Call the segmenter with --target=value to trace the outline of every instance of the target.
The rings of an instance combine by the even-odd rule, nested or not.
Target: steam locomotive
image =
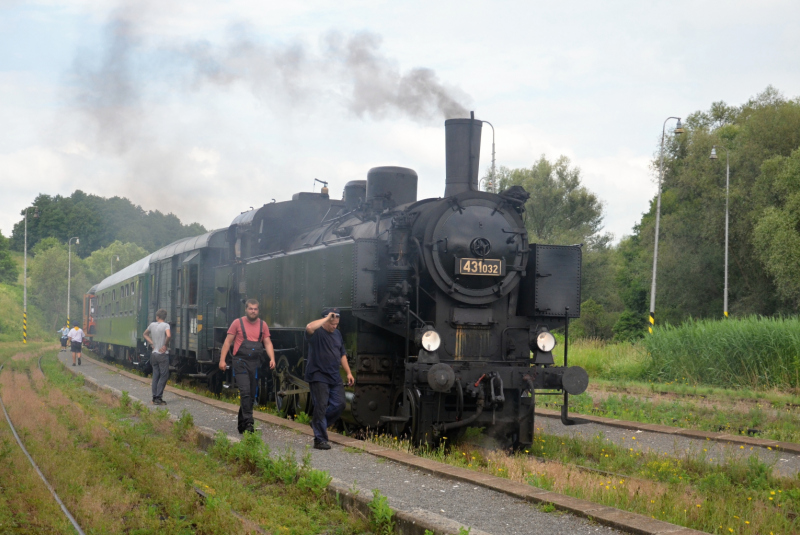
[[[262,367],[259,398],[262,403],[273,400],[284,414],[310,412],[312,401],[303,374],[308,347],[303,328],[327,306],[342,309],[340,325],[356,385],[347,388],[344,420],[352,425],[408,435],[417,445],[459,436],[468,426],[483,427],[522,446],[533,442],[535,397],[542,395],[563,396],[562,421],[568,425],[568,395],[582,393],[589,384],[585,369],[567,366],[567,347],[563,366],[555,366],[553,330],[563,328],[568,333],[569,320],[580,316],[581,247],[529,244],[523,218],[528,193],[518,185],[498,194],[478,190],[478,172],[482,121],[472,118],[445,120],[446,180],[444,197],[417,200],[417,173],[404,167],[373,167],[365,179],[347,182],[342,200],[331,199],[326,186],[320,193],[297,192],[289,202],[273,202],[237,216],[229,227],[174,243],[115,273],[90,289],[85,298],[85,330],[100,355],[143,367],[149,353],[141,334],[160,308],[166,308],[173,337],[170,359],[172,372],[204,380],[216,393],[231,383],[229,373],[218,370],[219,354],[229,324],[243,313],[245,299],[258,298],[263,319],[269,324],[278,363],[274,371]]]

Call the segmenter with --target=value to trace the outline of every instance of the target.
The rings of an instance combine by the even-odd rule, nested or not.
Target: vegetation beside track
[[[0,356],[8,363],[0,378],[0,392],[28,449],[66,505],[87,532],[200,533],[256,533],[258,524],[271,533],[369,533],[368,524],[342,511],[319,491],[327,484],[327,476],[285,454],[276,456],[252,446],[253,436],[241,445],[229,445],[228,452],[244,451],[264,465],[280,466],[284,473],[294,473],[294,478],[269,479],[244,467],[235,455],[206,454],[194,447],[194,429],[188,414],[173,425],[166,410],[154,412],[124,396],[121,401],[105,393],[91,393],[82,388],[83,380],[64,370],[60,363],[46,354],[42,364],[47,379],[40,374],[34,353],[27,358],[8,359],[17,349],[0,343]],[[0,479],[4,487],[0,497],[0,520],[9,531],[69,532],[66,521],[44,486],[26,473],[27,460],[0,464]],[[0,426],[0,455],[16,460],[17,444],[7,444],[8,425]],[[208,496],[202,499],[192,488],[197,487]],[[234,510],[248,519],[244,522],[232,514]]]
[[[800,388],[800,317],[776,317],[770,318],[751,316],[746,318],[722,320],[689,320],[678,326],[667,325],[656,329],[652,336],[645,337],[642,342],[647,355],[645,375],[649,378],[663,382],[680,380],[695,384],[759,389],[782,388]]]
[[[527,450],[511,454],[502,450],[483,447],[487,440],[479,430],[471,429],[459,443],[435,448],[413,448],[408,441],[385,436],[374,436],[369,439],[375,443],[449,464],[529,484],[534,486],[711,533],[796,533],[800,528],[797,513],[800,509],[800,479],[774,477],[771,466],[752,456],[744,460],[729,458],[716,464],[705,451],[679,458],[640,451],[613,444],[601,435],[588,439],[559,437],[538,432],[535,443]]]

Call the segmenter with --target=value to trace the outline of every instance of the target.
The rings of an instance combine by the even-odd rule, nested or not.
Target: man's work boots
[[[331,446],[329,442],[327,441],[319,441],[315,440],[314,443],[313,447],[314,449],[323,450],[330,450]]]

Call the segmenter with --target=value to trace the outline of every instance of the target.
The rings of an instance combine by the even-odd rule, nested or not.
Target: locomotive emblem
[[[480,257],[484,257],[490,253],[491,249],[491,244],[488,239],[481,237],[474,239],[471,243],[470,247],[471,251],[475,256]]]

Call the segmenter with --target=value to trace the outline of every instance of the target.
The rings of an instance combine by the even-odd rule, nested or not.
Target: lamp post
[[[23,273],[23,344],[27,344],[27,223],[28,211],[31,207],[26,207],[24,211],[24,250]],[[39,218],[39,208],[34,206],[34,218]]]
[[[724,301],[723,308],[724,315],[727,319],[729,317],[728,306],[728,268],[729,234],[729,156],[729,152],[727,148],[721,145],[721,149],[725,150],[726,154],[726,187],[725,232],[724,266]],[[713,145],[709,159],[714,160],[718,159],[716,151],[716,145]]]
[[[112,275],[113,273],[113,262],[114,260],[118,261],[120,260],[119,255],[112,255],[110,259],[110,271]]]
[[[71,248],[72,240],[75,240],[76,245],[79,244],[79,237],[73,237],[68,240],[68,284],[67,307],[67,328],[70,328],[70,309],[71,287]]]
[[[493,125],[488,121],[480,121],[489,125],[492,129],[492,134],[493,138],[492,145],[492,164],[490,178],[491,178],[487,183],[488,186],[491,187],[491,192],[495,193],[496,182],[495,155],[495,131]]]
[[[681,134],[685,131],[682,126],[680,117],[668,117],[664,122],[662,129],[662,136],[660,154],[660,168],[658,189],[655,234],[654,245],[654,253],[651,292],[649,321],[650,321],[649,331],[652,335],[655,322],[656,277],[657,271],[658,242],[659,238],[660,214],[661,200],[661,190],[663,179],[664,169],[664,144],[666,123],[671,119],[677,119],[677,123],[674,132],[676,134]]]

